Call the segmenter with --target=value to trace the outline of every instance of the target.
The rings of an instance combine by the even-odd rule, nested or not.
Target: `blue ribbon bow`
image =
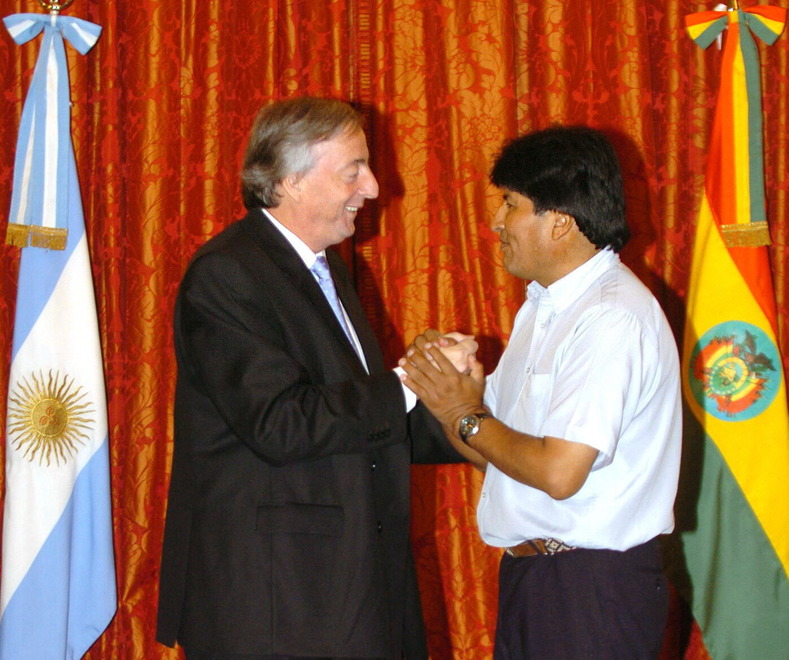
[[[2,19],[15,42],[22,45],[44,31],[44,37],[22,113],[14,165],[14,178],[6,242],[23,247],[29,245],[54,249],[65,249],[70,216],[76,213],[83,217],[70,128],[69,82],[64,37],[83,55],[96,44],[102,27],[81,19],[53,14],[15,14]]]

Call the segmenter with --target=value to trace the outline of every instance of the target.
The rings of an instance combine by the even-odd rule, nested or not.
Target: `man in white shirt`
[[[481,365],[472,359],[471,375],[459,373],[429,341],[401,362],[408,375],[403,379],[437,417],[456,448],[486,472],[477,513],[480,533],[485,543],[506,549],[501,561],[496,659],[653,658],[659,655],[667,610],[667,590],[661,567],[657,537],[672,530],[681,441],[679,366],[675,340],[658,302],[616,254],[629,238],[620,170],[613,148],[602,134],[586,127],[556,127],[519,137],[504,148],[493,167],[491,180],[503,193],[503,203],[490,226],[500,235],[504,266],[512,274],[529,282],[526,301],[516,317],[511,339],[495,371],[485,382]]]

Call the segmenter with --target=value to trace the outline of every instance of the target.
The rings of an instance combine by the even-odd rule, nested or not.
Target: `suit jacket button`
[[[375,471],[377,467],[377,463],[376,462],[372,462],[371,466],[371,470]]]
[[[379,534],[382,532],[383,527],[381,522],[378,522],[377,526],[377,530]]]

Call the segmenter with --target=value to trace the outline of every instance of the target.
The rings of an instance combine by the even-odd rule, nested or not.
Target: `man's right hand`
[[[438,368],[437,364],[424,350],[425,345],[429,343],[439,347],[441,351],[450,361],[455,369],[462,373],[470,374],[471,362],[470,358],[474,358],[479,345],[472,336],[456,332],[452,332],[441,335],[434,329],[428,329],[422,334],[416,337],[406,352],[406,357],[410,357],[416,350],[430,360],[432,364]]]

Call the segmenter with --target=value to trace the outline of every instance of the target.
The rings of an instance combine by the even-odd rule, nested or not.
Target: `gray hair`
[[[241,173],[243,203],[247,209],[277,207],[280,201],[276,186],[288,176],[295,173],[306,174],[314,165],[313,145],[331,139],[346,131],[362,128],[362,118],[356,110],[346,103],[338,100],[309,97],[300,97],[277,102],[261,109],[253,123]]]

